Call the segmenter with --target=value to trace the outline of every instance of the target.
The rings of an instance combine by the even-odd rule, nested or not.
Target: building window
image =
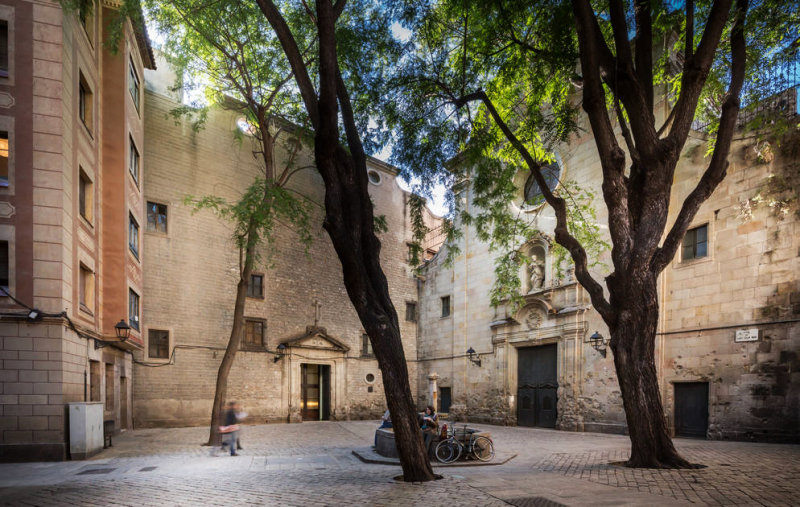
[[[413,322],[417,322],[416,307],[417,307],[416,303],[406,302],[406,321]]]
[[[133,61],[129,59],[129,90],[134,102],[135,107],[139,112],[140,100],[140,81],[137,74]]]
[[[0,131],[0,187],[9,187],[9,136],[7,131]]]
[[[451,300],[450,296],[446,296],[441,298],[441,318],[448,317],[451,315]]]
[[[152,330],[148,330],[148,357],[154,359],[169,359],[169,331],[163,330]]]
[[[147,207],[147,230],[167,234],[167,205],[150,202],[148,200]]]
[[[0,241],[0,287],[7,293],[9,289],[10,281],[10,268],[9,245],[9,241]],[[0,297],[7,295],[5,293],[0,295]]]
[[[138,294],[133,290],[129,288],[129,325],[134,329],[139,330],[139,305],[140,299]]]
[[[92,133],[93,125],[93,94],[83,74],[80,72],[79,81],[79,117],[89,132]]]
[[[129,214],[129,247],[131,251],[138,260],[139,257],[139,226],[132,214]]]
[[[94,274],[91,270],[84,265],[80,264],[79,297],[80,309],[90,314],[93,314],[94,304],[95,285]]]
[[[245,322],[245,330],[243,344],[242,343],[243,348],[262,348],[264,345],[264,333],[265,325],[264,321],[247,319]]]
[[[705,257],[708,255],[708,245],[707,224],[696,228],[688,230],[683,240],[682,259],[684,261]]]
[[[105,367],[106,371],[105,377],[106,383],[105,411],[114,411],[114,397],[115,385],[114,364],[106,363]]]
[[[533,206],[537,206],[543,202],[543,194],[541,189],[531,173],[526,183],[524,190],[524,195],[525,203]],[[542,174],[551,192],[557,185],[559,180],[560,168],[558,164],[554,162],[541,167]]]
[[[129,171],[138,187],[139,182],[140,166],[140,156],[133,139],[129,136],[130,153],[129,154]]]
[[[93,34],[94,21],[93,16],[93,2],[89,0],[81,0],[79,6],[78,14],[80,22],[91,45],[94,45]]]
[[[263,275],[251,275],[250,280],[247,291],[247,296],[255,298],[264,298],[263,289]]]
[[[374,355],[371,342],[369,338],[368,334],[362,334],[362,356],[373,357]]]
[[[9,28],[7,20],[0,20],[0,77],[9,77]]]
[[[93,184],[82,168],[79,171],[79,207],[80,215],[89,222],[92,223],[93,213]]]
[[[376,171],[374,170],[370,170],[369,172],[368,170],[368,175],[369,181],[373,184],[377,185],[380,184],[382,179],[380,174]]]

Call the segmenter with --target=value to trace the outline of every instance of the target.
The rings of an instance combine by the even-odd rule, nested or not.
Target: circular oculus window
[[[365,378],[366,382],[372,384],[370,383],[374,383],[375,379],[375,375],[371,373],[370,373],[365,376]]]
[[[378,185],[380,184],[382,179],[380,174],[376,171],[374,170],[370,170],[368,171],[368,175],[369,181],[373,184]]]
[[[544,197],[540,187],[531,173],[526,182],[524,189],[524,204],[530,206],[540,206],[544,201]],[[560,166],[556,161],[541,167],[542,174],[550,190],[553,191],[557,186],[559,182],[560,170]]]
[[[255,126],[248,122],[245,117],[239,117],[236,122],[239,129],[242,132],[249,135],[254,135],[255,131]]]

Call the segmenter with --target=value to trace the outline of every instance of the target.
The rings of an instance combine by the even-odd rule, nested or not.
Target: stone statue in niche
[[[532,255],[530,270],[530,288],[529,293],[542,288],[544,284],[544,262],[541,261],[536,254]]]

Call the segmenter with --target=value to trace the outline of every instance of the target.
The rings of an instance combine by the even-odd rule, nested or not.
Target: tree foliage
[[[692,0],[676,5],[646,0],[495,2],[444,0],[430,4],[413,28],[415,33],[386,104],[388,123],[400,139],[394,160],[428,182],[453,158],[457,161],[446,169],[458,180],[450,211],[502,252],[498,257],[494,303],[519,301],[519,266],[528,261],[517,252],[532,233],[508,204],[519,197],[519,171],[531,173],[555,219],[554,233],[558,263],[568,250],[577,278],[611,332],[611,346],[631,436],[631,466],[692,467],[673,448],[661,403],[654,357],[655,334],[658,324],[657,276],[671,260],[699,208],[725,177],[745,79],[784,57],[781,52],[797,37],[797,3],[771,0]],[[593,219],[592,201],[582,213],[570,181],[552,190],[543,174],[543,166],[552,160],[556,150],[590,129],[599,158],[602,198],[607,211],[612,269],[602,284],[590,269],[603,244],[593,243],[599,231]],[[707,119],[711,140],[707,166],[670,225],[670,196],[677,164],[696,119]],[[751,86],[744,93],[747,108],[772,91]],[[665,97],[670,114],[657,126],[655,105]]]

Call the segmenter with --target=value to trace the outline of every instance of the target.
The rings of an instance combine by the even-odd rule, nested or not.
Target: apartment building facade
[[[2,354],[0,409],[0,460],[65,459],[68,455],[68,403],[78,401],[103,402],[104,417],[117,431],[132,427],[132,350],[143,347],[140,318],[143,264],[139,251],[145,215],[142,196],[143,124],[143,69],[155,67],[144,27],[125,21],[118,52],[111,53],[104,44],[118,5],[113,2],[97,2],[72,13],[54,2],[11,0],[0,7],[0,35],[6,51],[0,58],[0,104],[0,247],[0,350]],[[116,337],[115,326],[120,320],[130,325],[129,338],[123,342]]]

